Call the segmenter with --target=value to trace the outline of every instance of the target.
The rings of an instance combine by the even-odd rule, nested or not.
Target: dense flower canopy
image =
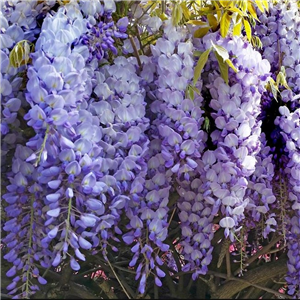
[[[187,298],[222,298],[222,289],[229,280],[241,280],[256,270],[251,263],[284,268],[264,279],[265,287],[251,286],[279,297],[300,298],[300,11],[298,1],[165,1],[63,0],[27,1],[13,0],[1,2],[0,20],[1,24],[1,100],[2,238],[2,256],[9,266],[4,270],[10,281],[2,292],[15,299],[36,297],[49,283],[57,293],[63,293],[64,285],[74,286],[77,278],[95,275],[101,269],[102,279],[117,280],[105,293],[131,298],[149,298],[154,285],[153,299],[159,298],[159,289],[175,298],[177,286],[182,293],[185,283],[188,290]],[[227,297],[251,296],[251,288],[241,293],[248,285],[239,290],[223,291]],[[117,272],[118,268],[128,273],[127,281]],[[61,282],[52,282],[51,275],[61,276]],[[257,299],[263,295],[254,293]]]

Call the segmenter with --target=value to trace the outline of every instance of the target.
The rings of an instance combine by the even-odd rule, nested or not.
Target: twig
[[[167,1],[163,0],[161,2],[161,8],[162,14],[164,14],[166,10],[166,2]]]
[[[142,53],[143,55],[144,53],[144,49],[141,41],[141,37],[139,31],[138,24],[135,25],[136,35],[140,44],[141,49]]]
[[[174,282],[171,277],[170,275],[170,271],[167,266],[168,265],[164,264],[161,267],[161,268],[165,273],[166,275],[164,279],[166,282],[170,291],[172,297],[173,297],[177,294],[176,293]]]
[[[159,299],[158,287],[155,283],[154,288],[154,299]]]
[[[119,277],[115,271],[108,258],[106,256],[106,259],[114,275],[122,288],[128,299],[131,299],[130,295],[129,295],[120,279],[119,278]]]
[[[142,65],[139,55],[138,51],[132,36],[130,34],[129,38],[134,51],[135,56],[137,59],[138,64],[140,69],[142,69]]]
[[[230,278],[231,278],[232,275],[231,270],[231,266],[230,255],[229,248],[228,246],[225,256],[226,254],[226,263],[227,277]]]
[[[107,280],[103,280],[102,282],[97,282],[98,285],[107,297],[109,299],[118,299],[118,298],[113,291],[112,288],[109,284]]]
[[[267,289],[256,284],[277,276],[281,276],[287,272],[286,256],[285,258],[269,263],[267,263],[262,266],[256,268],[249,271],[244,275],[243,279],[232,277],[228,279],[226,274],[220,273],[213,271],[208,271],[207,275],[208,274],[214,275],[214,276],[226,279],[226,283],[223,283],[223,285],[219,286],[217,290],[212,296],[215,299],[226,299],[230,298],[237,293],[242,290],[250,286],[253,286],[260,289],[277,295],[284,296],[290,299],[289,295],[285,295],[273,290]],[[239,284],[235,283],[239,281]]]
[[[244,295],[239,299],[249,299],[253,293],[253,292],[255,289],[255,287],[253,286],[251,286],[245,295]]]
[[[240,278],[232,277],[228,278],[227,275],[220,273],[215,272],[213,271],[209,271],[209,273],[214,275],[214,276],[226,279],[230,281],[234,281],[246,283],[251,286],[262,290],[273,294],[277,296],[283,297],[283,296],[288,299],[293,299],[293,297],[288,295],[283,294],[277,291],[273,290],[269,288],[264,287]]]
[[[217,289],[216,284],[215,285],[213,278],[214,280],[214,276],[212,275],[211,274],[209,279],[202,278],[204,277],[199,276],[199,279],[206,283],[206,284],[209,288],[212,293],[214,293],[216,290]]]
[[[278,237],[271,240],[269,244],[256,253],[251,256],[245,263],[247,265],[249,265],[258,258],[262,255],[268,252],[272,247],[274,245],[282,239],[282,236],[278,236]],[[239,268],[234,272],[234,276],[236,276],[241,270],[241,268]]]
[[[62,272],[61,277],[59,283],[59,287],[62,288],[66,285],[69,285],[73,274],[73,271],[69,263],[62,269]]]
[[[11,299],[13,296],[7,294],[1,293],[1,299]]]

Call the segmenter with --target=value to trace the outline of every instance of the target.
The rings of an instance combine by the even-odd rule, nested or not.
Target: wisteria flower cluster
[[[268,134],[271,138],[269,142],[273,156],[273,161],[277,175],[278,185],[284,186],[286,194],[281,201],[282,214],[281,217],[281,229],[286,239],[289,259],[287,280],[289,289],[288,293],[299,298],[299,285],[300,279],[296,272],[299,261],[299,255],[296,251],[297,240],[299,237],[299,216],[299,182],[300,176],[299,171],[299,130],[298,126],[299,122],[299,89],[300,85],[299,72],[300,68],[299,43],[299,35],[300,13],[296,1],[285,2],[271,5],[269,13],[263,16],[260,16],[261,24],[257,24],[255,29],[262,42],[262,55],[270,61],[272,73],[277,74],[284,68],[286,75],[286,79],[289,89],[282,86],[280,88],[280,94],[277,101],[274,101],[273,94],[269,91],[263,95],[263,105],[267,108],[273,108],[274,114],[261,114],[261,119],[268,124],[272,124],[272,130],[268,131]]]

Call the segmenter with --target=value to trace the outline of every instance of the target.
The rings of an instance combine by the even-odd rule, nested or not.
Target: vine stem
[[[247,283],[247,285],[254,287],[259,289],[273,294],[279,297],[283,297],[283,296],[288,299],[292,299],[292,297],[288,295],[280,293],[280,292],[273,290],[269,288],[264,287],[255,283],[250,282],[250,281],[239,278],[233,277],[228,278],[227,275],[220,273],[212,271],[208,271],[208,274],[210,274],[216,277],[218,277],[226,279],[230,281],[234,281],[242,283]],[[222,299],[224,298],[219,298]]]
[[[229,279],[232,275],[231,269],[230,254],[230,244],[229,247],[228,247],[225,255],[226,259],[226,264],[227,276]]]
[[[161,2],[161,9],[163,15],[166,11],[166,2],[167,1],[163,0]]]
[[[32,250],[31,249],[32,245],[33,225],[34,213],[33,203],[34,199],[32,197],[31,200],[31,206],[30,221],[30,225],[29,236],[29,240],[28,249]],[[28,269],[26,273],[26,277],[25,290],[26,296],[28,296],[30,291],[29,290],[29,281],[30,267],[28,267]],[[30,263],[30,261],[31,251],[28,251],[27,259],[28,263],[29,265]]]
[[[139,55],[136,45],[132,36],[130,34],[129,38],[134,51],[134,53],[137,59],[138,64],[140,69],[142,69],[142,65]]]
[[[130,295],[129,295],[120,279],[119,278],[113,267],[110,262],[108,258],[109,257],[106,257],[106,261],[107,261],[114,275],[121,286],[128,299],[131,299]]]
[[[42,145],[41,144],[41,149],[40,149],[38,157],[36,163],[36,167],[39,164],[43,150],[44,150],[48,136],[50,128],[48,124],[46,130],[45,134]]]

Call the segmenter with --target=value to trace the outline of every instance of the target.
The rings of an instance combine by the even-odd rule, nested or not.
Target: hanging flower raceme
[[[300,222],[299,214],[300,210],[300,143],[300,108],[291,113],[286,106],[282,106],[278,109],[281,115],[275,119],[275,125],[279,126],[281,130],[281,134],[285,143],[284,153],[281,158],[280,163],[281,167],[279,170],[281,177],[285,179],[286,192],[288,196],[283,209],[285,213],[283,228],[285,234],[284,238],[286,239],[288,251],[288,273],[286,279],[288,283],[288,294],[293,295],[295,299],[299,297],[300,292],[299,261],[299,254]]]
[[[288,293],[295,297],[299,297],[299,276],[297,275],[299,262],[296,258],[299,254],[296,249],[298,249],[299,231],[299,171],[299,147],[298,143],[299,129],[299,104],[300,82],[299,74],[300,68],[300,61],[299,44],[300,38],[299,33],[300,15],[297,1],[281,1],[283,2],[271,3],[269,12],[265,15],[260,14],[258,15],[260,22],[255,26],[256,34],[261,38],[262,46],[262,56],[266,58],[270,61],[274,81],[280,82],[279,89],[280,93],[275,101],[273,93],[265,93],[264,98],[264,110],[266,113],[260,116],[268,128],[268,143],[272,146],[273,156],[273,160],[276,167],[276,179],[273,183],[277,190],[277,195],[279,195],[280,215],[281,231],[287,244],[288,252],[288,274],[286,278],[288,283]]]
[[[10,183],[7,187],[8,192],[3,195],[3,198],[6,202],[5,212],[8,219],[5,223],[3,229],[7,234],[4,236],[3,241],[7,248],[4,258],[13,265],[6,275],[13,278],[11,284],[7,286],[8,293],[17,295],[20,297],[25,298],[30,296],[39,290],[38,283],[43,284],[47,283],[45,279],[40,275],[36,263],[42,259],[48,263],[47,266],[50,266],[51,250],[42,247],[40,242],[44,235],[44,231],[41,225],[44,221],[43,204],[41,200],[43,193],[41,185],[37,182],[38,172],[31,163],[25,161],[33,154],[33,150],[25,146],[17,145],[13,161],[12,170],[9,174]]]
[[[300,55],[299,51],[300,39],[300,14],[297,1],[293,0],[294,1],[282,1],[270,4],[269,12],[265,14],[258,13],[259,21],[255,27],[256,34],[260,37],[262,44],[262,48],[261,52],[263,57],[269,61],[271,65],[271,70],[275,81],[278,73],[281,72],[282,78],[280,78],[280,92],[281,100],[287,104],[292,111],[299,107],[300,81]],[[284,88],[284,84],[285,80],[290,89]],[[283,67],[285,71],[281,71]]]
[[[248,180],[248,185],[245,196],[250,200],[245,211],[247,215],[245,220],[247,228],[251,228],[255,229],[257,235],[261,236],[266,239],[270,232],[274,232],[277,227],[277,217],[274,212],[277,204],[274,188],[272,183],[275,178],[275,173],[271,148],[267,144],[265,133],[262,132],[260,137],[261,147],[260,151],[256,156],[256,163],[255,170]],[[262,219],[264,221],[261,228],[256,225],[261,223]]]
[[[153,157],[149,161],[149,175],[160,180],[153,183],[153,179],[148,186],[149,193],[158,200],[158,191],[162,188],[172,192],[169,197],[175,192],[179,193],[179,198],[175,203],[175,207],[165,204],[163,205],[167,208],[179,209],[180,226],[183,238],[179,241],[182,246],[182,254],[186,262],[183,270],[194,272],[193,279],[200,274],[206,274],[207,266],[210,262],[212,249],[210,243],[212,232],[211,211],[203,204],[202,191],[198,187],[201,170],[199,159],[205,147],[207,136],[202,127],[204,119],[203,115],[203,97],[197,94],[191,99],[187,92],[191,87],[194,74],[193,70],[195,63],[192,55],[194,48],[185,28],[176,30],[169,22],[164,22],[164,34],[152,48],[152,62],[146,62],[142,74],[145,81],[154,82],[148,92],[148,96],[152,102],[150,106],[150,113],[152,124],[150,131]],[[201,90],[202,84],[199,80],[194,87],[196,91]],[[171,188],[171,182],[176,182],[177,189]],[[158,202],[161,206],[165,202]],[[160,182],[161,187],[156,185]]]
[[[88,60],[89,62],[95,58],[100,61],[103,58],[109,58],[109,52],[111,51],[113,55],[117,55],[118,51],[115,45],[116,39],[126,39],[128,36],[126,32],[128,24],[128,18],[124,17],[118,20],[116,24],[115,24],[111,14],[115,11],[115,6],[111,7],[111,6],[104,2],[103,6],[100,1],[95,0],[93,1],[80,1],[79,4],[84,16],[86,16],[88,21],[86,25],[88,30],[77,40],[73,42],[74,45],[81,44],[86,45],[89,50],[89,56]],[[115,2],[111,1],[113,4]]]
[[[225,237],[230,237],[231,241],[235,240],[235,234],[244,218],[244,212],[250,200],[245,196],[249,177],[255,171],[256,161],[256,155],[260,152],[260,146],[261,122],[256,121],[260,111],[260,100],[269,76],[270,66],[267,60],[263,60],[260,54],[252,48],[250,44],[237,37],[221,38],[220,34],[217,32],[206,35],[202,40],[196,39],[197,48],[202,52],[210,48],[217,49],[223,48],[230,56],[234,53],[233,63],[238,71],[236,75],[230,68],[229,73],[229,81],[227,85],[217,71],[211,71],[216,69],[217,61],[213,56],[205,68],[204,77],[207,70],[208,76],[203,85],[211,98],[208,111],[213,122],[211,126],[210,142],[213,147],[209,151],[214,159],[205,166],[207,183],[203,199],[209,203],[219,202],[222,218],[219,224],[224,228]]]
[[[4,172],[11,164],[11,153],[15,148],[15,144],[25,142],[25,134],[23,134],[20,121],[18,118],[18,112],[22,106],[22,108],[27,107],[22,86],[23,80],[21,76],[18,76],[18,70],[21,74],[22,68],[14,68],[9,65],[9,58],[5,51],[1,50],[1,72],[0,76],[1,80],[1,167]]]
[[[122,234],[118,223],[130,200],[130,190],[137,197],[140,192],[132,190],[131,183],[134,179],[138,183],[143,177],[146,165],[142,157],[147,147],[147,138],[144,133],[147,128],[148,121],[144,118],[145,108],[143,90],[139,86],[140,79],[135,75],[136,69],[135,64],[123,59],[119,58],[113,66],[108,66],[97,72],[97,56],[91,60],[87,46],[73,42],[85,32],[87,21],[80,12],[80,6],[70,4],[62,8],[53,16],[48,16],[43,24],[41,35],[36,44],[37,51],[33,56],[33,66],[28,70],[27,100],[32,107],[25,117],[38,134],[28,144],[36,151],[29,158],[38,169],[38,180],[44,188],[44,204],[46,235],[41,241],[42,248],[47,248],[50,243],[55,243],[50,265],[56,267],[69,255],[71,268],[76,271],[81,267],[77,259],[85,261],[84,251],[100,246],[105,257],[107,244],[114,238],[117,242],[116,234]],[[97,74],[95,79],[88,76],[93,73]],[[92,92],[96,95],[96,99],[89,97]],[[47,262],[42,260],[41,264],[46,267]],[[125,25],[119,24],[123,31]],[[132,69],[130,74],[126,68]],[[61,28],[56,28],[58,23]]]
[[[89,147],[88,142],[75,140],[76,132],[74,128],[79,119],[78,108],[89,91],[86,84],[87,79],[86,70],[82,70],[85,63],[84,59],[74,48],[72,53],[69,42],[73,38],[81,34],[79,21],[84,19],[77,13],[75,24],[71,21],[70,17],[77,7],[70,4],[60,9],[54,17],[49,14],[43,24],[41,35],[36,44],[36,51],[32,56],[32,66],[28,67],[27,73],[28,79],[25,97],[27,102],[31,107],[24,118],[29,126],[35,131],[36,135],[27,142],[26,147],[18,147],[13,160],[8,192],[2,196],[8,204],[6,208],[8,220],[5,224],[6,231],[10,232],[4,240],[10,250],[6,257],[10,262],[17,261],[16,266],[22,271],[21,284],[17,284],[18,280],[14,279],[12,285],[7,286],[11,294],[19,294],[23,297],[29,297],[37,288],[33,278],[41,278],[35,264],[38,260],[42,266],[46,268],[50,267],[57,252],[63,248],[67,253],[65,245],[58,246],[52,251],[48,251],[48,243],[57,233],[56,229],[62,230],[62,236],[68,245],[72,230],[68,230],[70,226],[72,192],[70,187],[75,174],[80,174],[80,167],[69,166],[64,159],[62,164],[58,154],[66,149],[75,149],[72,163],[76,164],[75,160]],[[57,215],[67,207],[66,213],[60,215],[65,217],[63,224],[57,224]],[[18,234],[15,230],[22,225],[24,229]],[[17,234],[16,238],[20,243],[16,244],[11,240]],[[43,278],[38,281],[42,284],[46,283]],[[63,185],[66,178],[67,184]],[[8,274],[13,276],[13,272]]]
[[[97,159],[99,165],[96,176],[101,178],[104,182],[113,180],[112,185],[113,190],[105,196],[105,211],[104,216],[100,217],[99,226],[95,229],[101,236],[100,241],[103,255],[107,259],[107,245],[111,239],[115,239],[122,238],[126,244],[131,244],[143,238],[146,224],[143,223],[140,210],[143,208],[146,195],[144,186],[147,169],[146,155],[149,145],[149,140],[145,132],[149,127],[149,120],[145,116],[145,91],[141,84],[141,79],[137,74],[138,67],[136,59],[121,57],[114,59],[114,64],[106,65],[95,72],[94,91],[95,98],[91,98],[88,103],[88,109],[98,121],[102,128],[103,136],[99,144],[102,150]],[[138,246],[132,249],[134,261],[137,256]],[[121,220],[125,217],[128,223],[125,227],[121,226]],[[108,215],[111,221],[108,226],[104,226]],[[134,263],[130,263],[131,268]]]

